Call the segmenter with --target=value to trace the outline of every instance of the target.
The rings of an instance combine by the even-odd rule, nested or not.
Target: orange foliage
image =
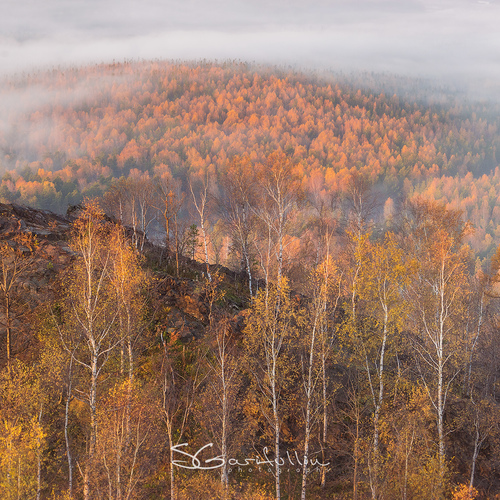
[[[261,162],[274,150],[284,151],[303,166],[301,175],[310,177],[314,170],[314,185],[323,185],[328,191],[337,190],[349,171],[357,169],[375,183],[387,181],[391,188],[402,188],[404,179],[409,179],[417,192],[450,200],[456,195],[467,212],[486,231],[492,219],[494,228],[500,224],[499,213],[480,213],[473,201],[487,196],[489,209],[500,195],[500,175],[491,169],[497,166],[495,152],[500,146],[495,115],[487,107],[422,105],[362,90],[353,85],[334,83],[303,74],[256,68],[243,64],[173,64],[165,62],[103,65],[60,72],[41,73],[25,77],[29,83],[13,81],[2,88],[5,93],[22,84],[51,88],[55,101],[49,106],[36,105],[35,97],[28,97],[26,115],[14,118],[27,123],[26,144],[21,137],[4,149],[11,151],[0,159],[13,176],[2,181],[4,201],[32,202],[46,208],[65,209],[50,205],[52,199],[42,196],[43,180],[71,183],[63,189],[60,182],[54,183],[61,205],[73,199],[75,190],[95,194],[105,191],[113,178],[128,176],[131,169],[153,172],[158,165],[167,164],[174,176],[197,173],[209,167],[218,172],[226,169],[228,160],[237,155],[248,155],[255,164]],[[471,176],[464,187],[462,182],[468,171]],[[84,98],[77,90],[81,87],[87,88]],[[30,168],[31,176],[23,174],[25,166]],[[446,190],[436,184],[448,183]],[[0,146],[7,138],[0,135]],[[16,182],[21,177],[29,184]]]

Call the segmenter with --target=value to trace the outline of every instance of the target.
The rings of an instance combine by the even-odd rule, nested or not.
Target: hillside
[[[469,229],[458,212],[420,198],[403,205],[389,232],[370,237],[368,223],[358,224],[354,204],[350,210],[349,225],[341,234],[313,233],[321,250],[316,265],[308,269],[311,259],[300,262],[292,271],[276,255],[264,271],[270,281],[255,280],[249,290],[248,276],[179,255],[153,245],[132,229],[105,215],[94,201],[71,209],[66,216],[15,205],[0,205],[0,322],[2,326],[0,357],[0,470],[7,479],[0,483],[2,497],[86,497],[87,491],[108,492],[115,498],[125,492],[129,498],[204,498],[208,489],[221,498],[270,500],[277,485],[273,456],[280,456],[281,498],[298,498],[302,487],[309,498],[370,498],[373,488],[386,498],[398,498],[403,490],[412,498],[493,498],[500,490],[498,385],[499,251],[492,261],[490,275],[479,270],[464,239]],[[276,233],[268,243],[278,249],[287,235]],[[216,455],[217,470],[204,469]],[[440,339],[447,359],[441,358],[436,339]],[[444,398],[438,387],[447,384]],[[297,284],[305,293],[292,291]],[[273,420],[273,406],[280,422]],[[434,313],[441,306],[444,316]]]
[[[0,165],[3,172],[0,200],[27,204],[64,213],[68,205],[81,201],[82,197],[101,195],[120,177],[133,177],[145,172],[152,178],[167,172],[182,180],[184,192],[188,192],[187,179],[209,169],[218,181],[235,155],[248,155],[253,164],[261,162],[273,151],[281,150],[297,163],[304,188],[336,194],[344,192],[347,180],[354,169],[378,186],[382,204],[389,198],[418,194],[447,203],[450,207],[462,209],[477,229],[471,240],[474,250],[491,256],[498,241],[500,218],[500,173],[497,152],[499,143],[498,106],[488,103],[466,103],[452,97],[433,97],[432,92],[415,89],[415,99],[371,92],[364,81],[342,80],[235,63],[215,64],[176,64],[156,62],[114,64],[14,77],[3,83],[0,98],[4,110],[0,138]]]

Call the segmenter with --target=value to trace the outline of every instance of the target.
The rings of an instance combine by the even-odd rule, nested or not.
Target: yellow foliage
[[[439,500],[443,498],[446,490],[447,482],[445,478],[444,482],[440,480],[440,463],[439,456],[436,455],[428,458],[427,462],[419,469],[413,471],[408,481],[410,487],[413,491],[413,498],[420,500]]]
[[[45,434],[38,418],[40,396],[38,382],[29,368],[18,362],[13,365],[9,376],[5,371],[0,378],[0,406],[2,410],[0,416],[0,498],[7,500],[18,498],[34,498],[37,488],[37,464],[45,444]]]
[[[465,484],[460,484],[455,487],[453,493],[452,500],[472,500],[476,499],[478,495],[478,491],[473,487],[472,488]]]
[[[207,493],[210,492],[210,500],[222,500],[234,498],[232,489],[230,488],[226,493],[219,477],[205,473],[196,473],[188,479],[184,480],[182,484],[179,488],[178,500],[205,500],[207,497]]]
[[[225,491],[219,475],[207,473],[198,472],[183,481],[179,488],[178,497],[179,500],[206,500],[208,491],[210,500],[271,500],[275,497],[267,492],[263,487],[255,486],[247,486],[243,491],[239,491],[230,485]]]

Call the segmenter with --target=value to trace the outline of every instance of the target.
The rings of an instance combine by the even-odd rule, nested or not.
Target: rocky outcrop
[[[68,246],[68,240],[73,219],[59,215],[49,211],[39,210],[18,205],[0,203],[0,240],[14,243],[14,237],[20,233],[27,233],[33,235],[38,243],[37,259],[40,263],[33,271],[33,280],[35,280],[42,270],[51,269],[55,271],[59,268],[66,266],[74,254]]]
[[[49,211],[35,209],[13,204],[0,204],[0,240],[12,246],[16,246],[15,236],[23,233],[33,235],[37,242],[37,248],[29,274],[19,279],[17,286],[34,307],[52,299],[55,292],[54,288],[58,274],[67,267],[75,256],[69,245],[72,224],[78,217],[81,207],[70,207],[67,216],[58,215]],[[209,306],[206,294],[206,265],[186,258],[182,257],[182,269],[190,278],[174,278],[159,270],[155,274],[153,292],[157,305],[164,310],[164,325],[170,334],[174,334],[184,341],[198,339],[205,334],[208,323]],[[241,332],[244,326],[245,312],[237,312],[244,307],[241,297],[237,299],[238,294],[234,293],[231,300],[228,294],[224,300],[224,308],[233,318],[231,323],[233,332]],[[224,276],[223,285],[229,289],[242,282],[244,276],[219,266],[210,266],[211,273],[219,272]],[[144,250],[153,254],[158,253],[159,249],[148,243]],[[124,229],[131,239],[133,231],[129,228]],[[117,222],[109,218],[110,222]]]
[[[35,209],[14,204],[4,204],[0,203],[0,237],[13,232],[22,231],[29,232],[45,239],[58,240],[69,231],[71,222],[75,218],[70,218],[59,215],[49,211]]]
[[[209,322],[209,303],[206,291],[207,283],[203,277],[199,281],[188,279],[180,279],[165,275],[156,281],[155,294],[158,302],[165,310],[165,321],[168,333],[176,336],[183,341],[198,339],[205,335]],[[240,304],[236,304],[226,295],[222,300],[222,304],[213,304],[214,312],[223,313],[232,317],[229,324],[233,334],[240,335],[245,325],[248,310],[240,310]],[[220,287],[226,289],[231,287],[232,278],[225,275]]]

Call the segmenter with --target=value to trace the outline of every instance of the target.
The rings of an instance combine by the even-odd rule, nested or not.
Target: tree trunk
[[[89,394],[90,418],[90,434],[88,454],[84,478],[84,499],[88,500],[92,499],[90,482],[91,480],[90,476],[92,472],[96,446],[97,426],[97,375],[98,377],[97,368],[98,359],[95,354],[92,359],[92,363],[91,382]]]
[[[205,224],[204,219],[201,219],[201,226],[204,245],[205,260],[207,272],[207,277],[211,283],[212,279],[210,272],[209,266],[208,247],[207,236],[205,228]]]
[[[301,500],[305,500],[306,496],[307,478],[309,466],[309,447],[311,428],[311,406],[314,388],[313,375],[314,356],[316,345],[316,331],[318,320],[318,311],[316,311],[309,349],[309,356],[308,371],[306,385],[306,412],[304,449],[303,468],[302,477]]]
[[[280,438],[279,417],[277,411],[277,407],[276,405],[274,412],[275,436],[275,451],[276,473],[275,479],[276,493],[276,500],[281,500],[280,479],[280,472],[281,474],[280,465]]]
[[[321,439],[322,462],[324,465],[326,459],[325,455],[325,451],[327,443],[327,428],[328,424],[327,411],[327,389],[326,366],[326,357],[323,352],[321,363],[322,361],[322,384],[323,420],[323,424],[322,441]],[[321,472],[321,488],[324,489],[326,485],[326,467],[322,467]]]
[[[171,423],[167,421],[167,431],[169,443],[170,452],[169,456],[170,460],[170,500],[175,500],[176,496],[175,495],[175,487],[174,464],[173,437]]]
[[[227,393],[226,388],[224,383],[223,393],[222,410],[222,440],[221,438],[222,443],[221,445],[222,457],[224,461],[221,471],[221,481],[226,491],[228,486],[227,461],[227,426],[228,408]],[[223,373],[223,377],[225,376]]]
[[[251,302],[253,298],[252,281],[252,275],[250,261],[248,253],[248,252],[245,248],[244,252],[245,264],[246,266],[249,283],[249,288],[250,298]]]
[[[444,321],[445,313],[444,308],[445,304],[444,300],[444,285],[442,277],[440,295],[441,307],[439,321],[439,332],[437,360],[438,364],[438,393],[437,410],[439,449],[439,466],[441,486],[443,486],[445,471],[445,463],[446,459],[444,435],[444,404],[445,404],[443,391],[444,377],[443,369],[444,367]]]
[[[276,471],[275,478],[276,496],[276,500],[280,500],[281,497],[280,482],[280,425],[278,409],[278,399],[276,383],[276,359],[277,355],[275,351],[274,340],[273,338],[272,355],[272,362],[271,385],[272,395],[273,415],[275,431],[275,459]]]
[[[176,266],[176,273],[177,279],[179,276],[179,248],[178,227],[178,223],[177,216],[176,214],[174,218],[175,232],[175,246]]]
[[[68,487],[69,499],[73,498],[73,466],[71,450],[68,431],[69,417],[69,407],[72,397],[72,369],[73,357],[71,357],[68,377],[69,377],[65,409],[64,432],[66,448],[66,453],[68,464]]]
[[[38,437],[37,450],[37,489],[36,500],[40,500],[41,490],[41,445],[40,440]],[[40,411],[38,421],[41,430],[41,424],[43,412],[43,407],[41,403],[40,407]]]
[[[472,460],[471,473],[469,487],[470,490],[472,490],[474,482],[475,472],[477,459],[479,451],[479,432],[477,428],[476,429],[476,434],[475,439],[473,456]]]
[[[7,364],[8,372],[10,375],[11,369],[11,318],[10,311],[11,313],[10,296],[8,292],[5,297],[5,306],[6,326],[6,330]]]

